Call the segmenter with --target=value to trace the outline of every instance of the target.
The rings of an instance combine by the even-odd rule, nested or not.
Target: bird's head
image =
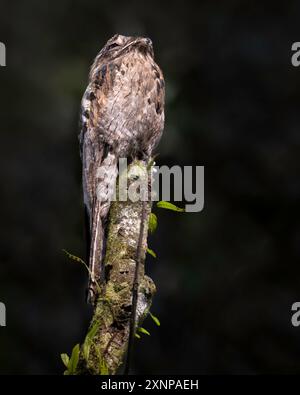
[[[99,55],[108,59],[108,60],[112,60],[124,55],[129,52],[137,50],[152,57],[154,56],[153,49],[152,41],[148,38],[138,37],[132,37],[117,34],[110,38],[107,42],[103,48],[100,52]]]

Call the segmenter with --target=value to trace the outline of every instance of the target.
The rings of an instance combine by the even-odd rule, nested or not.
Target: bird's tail
[[[114,193],[116,180],[118,172],[117,167],[117,159],[114,154],[108,153],[97,170],[96,173],[96,180],[94,202],[92,206],[91,238],[90,243],[89,266],[90,274],[88,292],[88,302],[94,304],[96,299],[100,292],[104,279],[104,267],[103,262],[105,254],[105,228],[107,225],[110,206]]]

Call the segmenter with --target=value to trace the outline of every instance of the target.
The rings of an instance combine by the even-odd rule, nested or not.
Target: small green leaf
[[[69,374],[74,374],[76,370],[78,363],[79,359],[80,345],[78,344],[76,345],[75,345],[72,351],[72,352],[68,367]]]
[[[85,360],[87,361],[89,357],[90,349],[91,345],[90,343],[85,341],[83,345],[83,355]]]
[[[139,339],[141,339],[141,336],[139,334],[135,333],[135,337]]]
[[[83,259],[82,259],[79,257],[68,252],[67,250],[63,249],[62,251],[67,255],[69,259],[73,260],[79,263],[81,263],[85,265],[86,265],[86,264]]]
[[[99,322],[96,321],[93,325],[89,330],[88,334],[86,336],[83,346],[83,353],[85,360],[88,360],[89,356],[90,348],[91,346],[96,333],[99,327]]]
[[[90,342],[94,337],[95,336],[97,331],[99,327],[99,322],[95,321],[94,325],[90,328],[88,333],[86,337]]]
[[[146,329],[142,327],[138,327],[138,330],[139,332],[144,334],[150,336],[149,330],[148,332]]]
[[[157,257],[155,252],[152,250],[148,248],[147,249],[147,253],[154,257],[155,259]]]
[[[149,220],[149,231],[150,233],[154,233],[157,227],[158,221],[157,222],[157,217],[154,213],[150,213]]]
[[[153,165],[155,164],[155,160],[158,156],[160,154],[155,154],[151,159],[148,164],[147,166],[147,170],[150,170]]]
[[[160,208],[162,208],[178,212],[185,212],[185,209],[177,207],[177,206],[169,202],[165,201],[160,201],[157,203],[157,207]]]
[[[79,257],[68,252],[67,250],[63,249],[62,251],[66,254],[68,258],[79,263],[83,264],[86,269],[88,272],[91,277],[92,275],[92,273],[90,269],[83,259],[82,259]],[[99,292],[100,293],[101,288],[97,281],[96,280],[96,285]]]
[[[100,364],[100,375],[108,375],[109,373],[108,368],[104,360],[102,360]]]
[[[69,362],[69,357],[66,353],[62,353],[64,354],[61,354],[61,359],[66,368],[68,368]]]
[[[150,312],[149,313],[150,316],[157,326],[160,326],[161,325],[159,319]]]

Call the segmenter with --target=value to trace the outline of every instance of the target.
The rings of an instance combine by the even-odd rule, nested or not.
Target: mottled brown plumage
[[[80,135],[81,154],[83,165],[83,181],[84,201],[89,222],[90,240],[89,266],[91,273],[89,289],[89,300],[94,301],[97,291],[96,282],[101,283],[103,276],[101,268],[101,262],[104,251],[104,226],[106,222],[110,205],[110,199],[118,172],[117,168],[118,158],[142,158],[146,159],[150,157],[161,136],[164,125],[164,81],[162,73],[153,58],[153,50],[151,40],[144,38],[115,35],[106,44],[96,57],[90,72],[89,83],[82,100],[82,110],[81,119],[82,127]]]

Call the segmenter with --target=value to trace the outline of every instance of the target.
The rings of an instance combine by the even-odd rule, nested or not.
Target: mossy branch
[[[130,332],[130,322],[133,299],[132,295],[134,284],[137,255],[137,250],[139,243],[142,214],[145,210],[145,221],[142,229],[140,259],[138,278],[138,292],[135,322],[137,328],[148,314],[156,288],[153,282],[145,273],[144,263],[147,249],[147,240],[149,219],[151,211],[151,200],[144,202],[140,200],[130,200],[113,202],[110,209],[106,252],[104,261],[105,269],[105,283],[102,288],[102,292],[98,298],[88,332],[83,344],[80,349],[79,360],[75,374],[116,374],[123,362],[127,351]],[[141,192],[141,188],[146,188],[149,195],[150,189],[151,170],[144,161],[135,161],[128,167],[127,178],[128,190],[137,192],[137,197]]]

